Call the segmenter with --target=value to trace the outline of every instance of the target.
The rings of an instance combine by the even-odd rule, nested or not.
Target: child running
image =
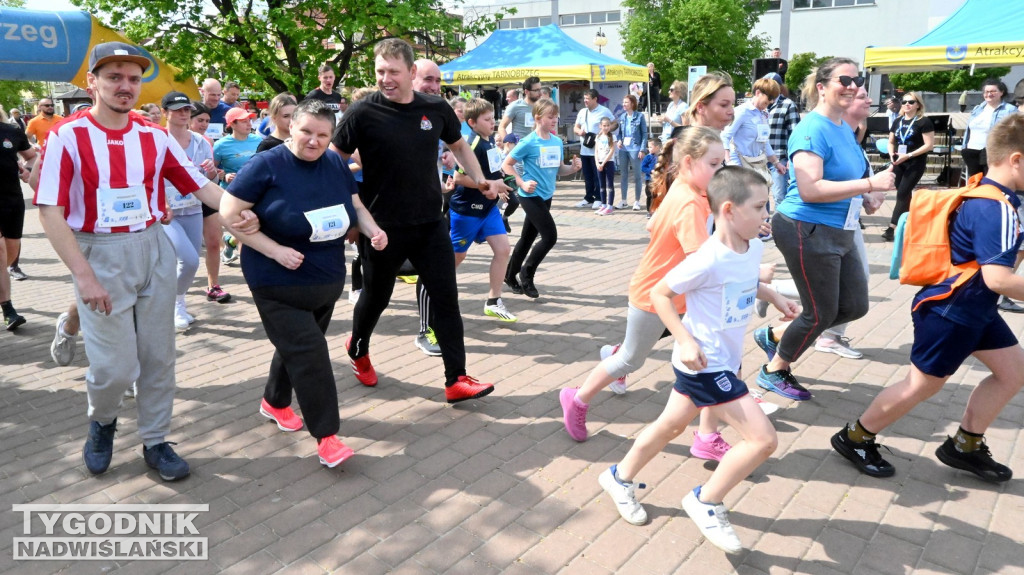
[[[744,439],[725,454],[716,470],[704,485],[695,487],[682,501],[683,508],[710,542],[728,553],[738,553],[743,547],[730,523],[723,501],[726,494],[772,454],[778,445],[775,429],[736,374],[740,371],[744,337],[756,296],[767,298],[786,316],[795,316],[798,306],[758,281],[763,244],[756,240],[767,212],[769,189],[763,177],[751,170],[739,167],[724,167],[710,181],[707,195],[714,214],[715,232],[697,251],[669,272],[653,289],[650,296],[657,313],[675,339],[672,361],[676,382],[664,411],[654,423],[643,430],[623,460],[602,473],[598,480],[626,521],[639,526],[647,522],[647,513],[635,498],[637,474],[705,408],[735,428]],[[689,309],[681,321],[674,298],[685,292]]]
[[[484,314],[506,322],[515,322],[518,318],[507,310],[501,298],[502,285],[510,254],[510,246],[500,212],[496,205],[499,199],[505,199],[511,190],[504,184],[501,170],[502,156],[493,139],[495,123],[493,105],[485,100],[476,98],[463,105],[463,117],[473,132],[466,138],[491,186],[486,193],[477,189],[477,184],[460,170],[454,174],[455,188],[449,203],[450,233],[457,267],[464,261],[472,243],[488,242],[493,254],[489,271],[489,293],[484,308]]]
[[[1001,191],[1005,199],[970,198],[963,201],[948,221],[949,239],[952,256],[947,280],[921,289],[914,297],[911,317],[915,328],[908,376],[881,391],[860,418],[839,430],[831,439],[831,446],[866,475],[885,478],[895,474],[894,466],[881,457],[874,437],[921,403],[936,394],[969,356],[974,356],[992,372],[978,383],[968,399],[958,430],[936,450],[937,459],[948,466],[973,473],[986,482],[999,483],[1012,479],[1012,469],[994,460],[983,436],[1003,409],[1024,388],[1024,353],[1013,331],[998,314],[999,295],[1024,300],[1024,279],[1012,272],[1022,240],[1020,216],[1021,202],[1015,191],[1024,189],[1024,115],[1014,114],[994,125],[987,138],[988,171],[986,178],[972,177],[968,187],[986,185]]]
[[[521,140],[503,162],[502,170],[506,175],[514,176],[521,205],[526,215],[520,237],[513,251],[504,280],[513,293],[526,295],[531,298],[539,298],[539,293],[534,284],[534,278],[539,265],[557,241],[557,229],[550,212],[557,177],[572,174],[582,169],[581,160],[575,156],[570,164],[562,164],[562,140],[553,134],[557,128],[559,108],[555,102],[549,99],[540,99],[533,107],[532,111],[535,121],[535,130]],[[523,165],[523,176],[517,172],[516,166],[520,161]],[[541,241],[533,246],[539,234]]]
[[[602,206],[594,212],[598,215],[609,215],[613,213],[615,191],[614,187],[615,171],[615,139],[611,121],[607,118],[603,118],[600,123],[600,131],[596,139],[596,148],[595,159],[599,177]]]
[[[708,127],[693,127],[686,130],[680,138],[669,140],[655,170],[652,209],[658,214],[647,223],[651,239],[630,282],[625,337],[620,346],[605,345],[601,351],[602,361],[590,374],[580,388],[564,388],[560,393],[564,425],[570,436],[577,441],[587,440],[586,417],[590,403],[599,391],[610,386],[614,394],[626,393],[625,376],[641,367],[664,332],[664,326],[654,308],[650,295],[652,289],[667,273],[704,244],[711,234],[712,214],[705,191],[714,174],[723,166],[726,154],[718,132]],[[695,434],[691,454],[702,459],[719,460],[730,447],[711,422],[703,423]],[[685,297],[679,296],[672,299],[676,312],[680,315],[686,311]]]
[[[650,218],[652,213],[651,207],[652,201],[652,192],[651,188],[652,182],[652,174],[662,151],[662,141],[652,138],[648,140],[648,154],[645,155],[641,163],[641,170],[644,176],[645,186],[647,218]]]

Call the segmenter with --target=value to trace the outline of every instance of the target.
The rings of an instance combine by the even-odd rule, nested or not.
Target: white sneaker
[[[819,337],[815,342],[814,350],[829,353],[833,353],[842,357],[852,359],[862,359],[863,353],[849,346],[850,339],[845,337],[840,337],[837,339],[826,337]]]
[[[51,358],[60,366],[66,366],[72,363],[75,354],[76,336],[68,335],[64,329],[65,325],[69,318],[68,312],[63,312],[58,316],[55,331],[55,335],[50,347]]]
[[[356,290],[349,290],[348,300],[351,304],[355,305],[358,301],[360,297],[362,289]]]
[[[487,305],[485,302],[484,313],[487,316],[494,317],[502,321],[511,323],[517,321],[517,317],[509,312],[506,308],[501,298],[498,298],[496,303],[493,305]]]
[[[588,200],[583,200],[573,206],[581,208],[590,206],[591,204]]]
[[[758,406],[765,415],[771,415],[775,413],[779,410],[779,406],[773,403],[765,401],[763,398],[763,393],[756,390],[750,390],[750,394],[754,399]]]
[[[613,381],[609,386],[609,388],[613,393],[621,395],[626,393],[627,389],[625,377],[621,377]],[[618,350],[620,346],[604,345],[600,351],[600,357],[602,361],[613,355]]]
[[[615,465],[600,474],[599,483],[612,500],[621,516],[629,523],[635,525],[643,525],[648,521],[646,512],[636,499],[635,491],[638,487],[642,489],[647,487],[643,484],[634,482],[625,485],[614,478]]]
[[[620,200],[619,204],[614,207],[617,209],[625,209],[629,206],[628,205],[625,200]]]
[[[180,332],[187,330],[191,322],[185,308],[184,296],[178,296],[176,299],[174,317],[174,321],[175,329]]]
[[[137,382],[133,382],[133,383],[124,393],[124,397],[129,398],[133,398],[137,397]]]
[[[731,524],[728,517],[728,512],[723,504],[712,505],[700,502],[695,492],[700,488],[695,488],[682,499],[682,506],[685,511],[698,527],[707,540],[727,553],[734,554],[742,552],[742,545]]]
[[[638,201],[637,201],[635,202],[634,203],[632,209],[634,211],[641,211],[642,209]]]
[[[602,206],[602,202],[601,204],[600,200],[595,200],[592,205],[591,207],[596,210]]]

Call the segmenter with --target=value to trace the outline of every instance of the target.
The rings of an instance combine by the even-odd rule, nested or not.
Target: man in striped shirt
[[[138,428],[146,463],[169,482],[189,475],[189,465],[175,454],[168,441],[175,384],[175,357],[173,315],[175,292],[175,253],[168,238],[155,223],[167,217],[164,179],[216,209],[222,189],[207,180],[189,161],[177,143],[161,128],[129,114],[138,100],[143,76],[151,62],[134,46],[113,41],[95,46],[90,55],[88,82],[96,102],[90,110],[55,127],[47,139],[35,200],[47,238],[72,274],[87,356],[90,362],[86,377],[90,429],[83,453],[86,466],[93,475],[105,472],[111,460],[117,413],[125,390],[137,381]]]

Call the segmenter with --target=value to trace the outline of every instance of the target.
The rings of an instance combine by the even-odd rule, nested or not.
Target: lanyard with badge
[[[910,138],[914,133],[913,127],[917,120],[917,116],[908,124],[906,124],[903,117],[900,118],[900,123],[895,132],[896,135],[899,141],[899,145],[897,151],[897,155],[903,155],[907,154],[907,144]]]
[[[304,215],[311,225],[312,233],[309,239],[313,242],[324,242],[338,239],[345,236],[350,224],[348,213],[343,204],[341,204],[304,212]]]
[[[634,121],[635,113],[632,115],[623,115],[625,121],[624,122],[622,143],[624,147],[630,147],[633,143]]]

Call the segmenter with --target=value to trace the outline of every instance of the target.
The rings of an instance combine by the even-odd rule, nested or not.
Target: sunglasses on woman
[[[852,77],[844,75],[839,75],[841,76],[836,77],[844,88],[848,88],[852,84],[859,88],[863,86],[865,82],[865,78],[862,76],[858,76]]]
[[[903,100],[902,103],[904,105],[916,105],[918,101],[914,100]]]

